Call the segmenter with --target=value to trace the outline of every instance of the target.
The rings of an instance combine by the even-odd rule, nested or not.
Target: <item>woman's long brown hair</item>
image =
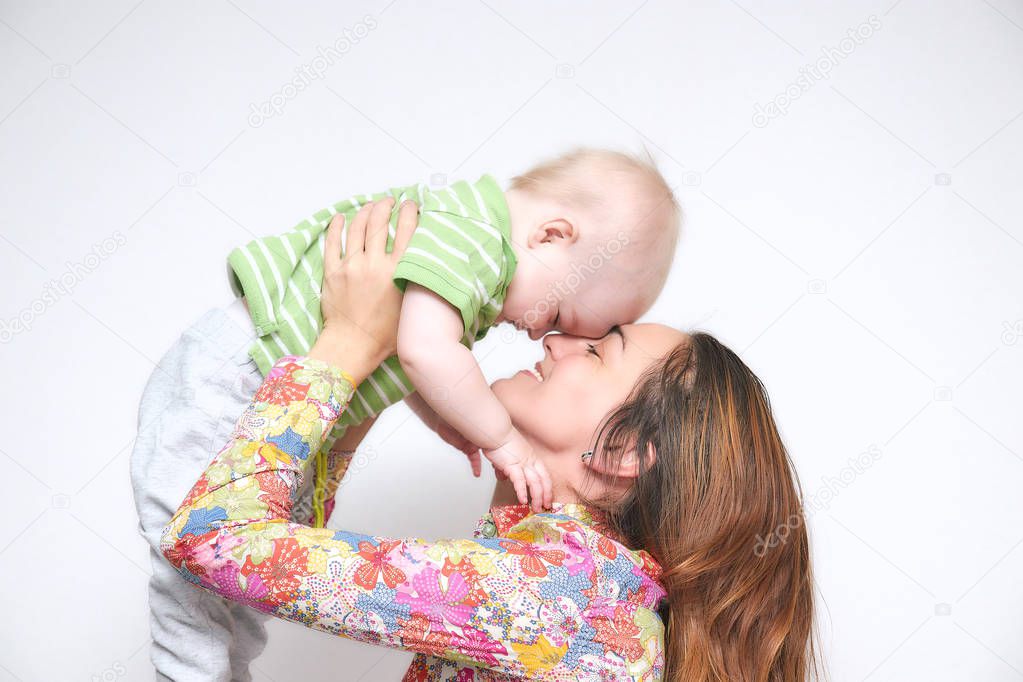
[[[817,671],[813,632],[813,590],[807,534],[798,483],[778,431],[763,384],[736,354],[708,334],[696,333],[647,372],[627,401],[607,418],[598,435],[594,458],[603,458],[604,470],[613,471],[624,454],[654,452],[656,457],[637,457],[641,472],[623,499],[588,501],[607,510],[611,524],[636,547],[645,549],[662,565],[667,601],[661,612],[665,622],[665,679],[674,682],[801,682]]]

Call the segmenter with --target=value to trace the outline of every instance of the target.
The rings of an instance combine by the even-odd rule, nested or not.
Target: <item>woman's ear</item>
[[[630,447],[628,451],[624,453],[620,459],[616,461],[614,457],[599,458],[592,456],[583,458],[584,466],[605,476],[631,479],[637,478],[641,470],[640,465],[640,459],[637,455],[636,447]],[[649,470],[656,460],[656,452],[652,444],[648,443],[645,452],[645,460],[643,470]]]
[[[559,244],[566,246],[575,243],[579,236],[579,231],[573,222],[565,218],[556,218],[544,222],[536,226],[529,235],[528,246],[532,249],[544,244]]]

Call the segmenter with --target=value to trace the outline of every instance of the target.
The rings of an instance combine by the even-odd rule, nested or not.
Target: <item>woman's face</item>
[[[493,391],[508,411],[515,426],[540,452],[552,453],[558,460],[562,454],[572,454],[577,462],[581,453],[591,447],[597,428],[609,413],[623,403],[645,370],[687,338],[683,332],[659,324],[636,324],[617,327],[599,340],[559,334],[548,335],[543,339],[544,359],[536,364],[535,370],[522,370],[514,376],[493,383]],[[544,461],[554,478],[566,470],[554,462]]]

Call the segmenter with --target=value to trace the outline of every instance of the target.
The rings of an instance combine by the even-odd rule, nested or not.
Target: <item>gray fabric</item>
[[[185,581],[164,559],[159,550],[160,532],[210,461],[227,441],[235,423],[261,383],[261,374],[246,352],[255,336],[241,300],[229,307],[209,311],[171,347],[149,379],[140,402],[138,435],[131,457],[131,478],[142,535],[150,545],[153,573],[149,583],[152,645],[151,657],[159,680],[210,682],[250,681],[249,662],[261,653],[266,643],[265,614],[218,597]]]

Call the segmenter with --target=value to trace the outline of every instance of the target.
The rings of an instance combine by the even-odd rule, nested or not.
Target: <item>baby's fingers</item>
[[[473,449],[464,451],[470,462],[474,477],[480,478],[481,474],[481,456],[478,448],[471,448]]]
[[[527,482],[529,493],[529,499],[530,507],[534,513],[541,511],[542,495],[542,487],[534,471],[529,468],[525,468],[523,474]]]
[[[520,504],[528,504],[528,491],[527,482],[522,468],[518,466],[514,466],[505,472],[512,484],[518,500]]]
[[[545,466],[542,461],[538,460],[534,463],[534,467],[541,482],[543,493],[543,504],[544,508],[550,508],[553,502],[553,493],[551,477],[547,471]]]
[[[545,501],[544,486],[540,476],[533,468],[529,467],[524,468],[524,475],[528,483],[531,510],[535,513],[541,512],[545,506]]]

